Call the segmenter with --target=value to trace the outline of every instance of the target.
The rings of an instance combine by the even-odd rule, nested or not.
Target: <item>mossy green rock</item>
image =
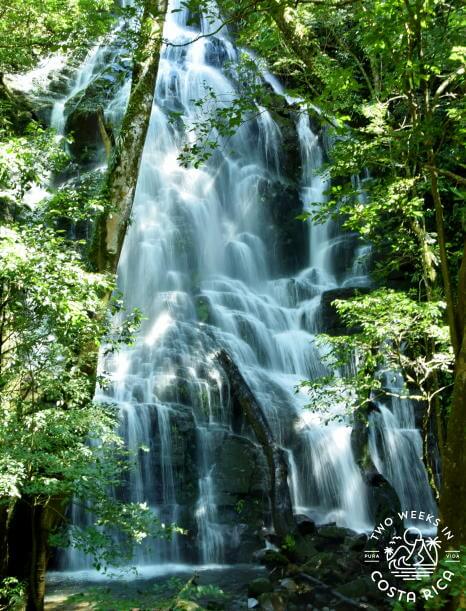
[[[280,594],[276,592],[270,592],[268,593],[263,593],[259,598],[260,605],[260,609],[264,611],[286,611],[287,607],[286,598]]]
[[[256,598],[260,596],[260,595],[264,593],[271,592],[273,588],[270,580],[264,577],[259,577],[250,582],[248,588],[248,592],[249,596]]]
[[[360,577],[337,587],[337,591],[346,596],[353,598],[367,597],[372,591],[376,592],[374,585],[368,577]]]
[[[317,555],[319,552],[315,545],[314,540],[310,537],[302,537],[299,541],[294,552],[297,559],[301,562],[305,562],[310,559]]]
[[[285,566],[289,564],[289,559],[285,555],[278,551],[272,550],[267,550],[264,556],[263,561],[266,565],[271,566]]]

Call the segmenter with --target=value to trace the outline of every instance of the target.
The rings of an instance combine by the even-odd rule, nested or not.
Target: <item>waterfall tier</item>
[[[369,250],[332,222],[307,227],[294,218],[309,202],[323,202],[328,183],[318,172],[323,160],[322,145],[306,114],[294,108],[295,130],[281,127],[264,107],[229,139],[220,139],[220,146],[204,166],[184,168],[177,159],[187,133],[179,122],[170,121],[172,112],[181,113],[187,125],[199,119],[199,109],[194,102],[213,90],[218,99],[227,100],[239,90],[233,76],[239,53],[226,30],[178,47],[217,27],[203,18],[199,27],[188,26],[188,12],[171,1],[164,34],[170,43],[163,48],[151,118],[141,164],[133,211],[118,270],[118,285],[128,309],[140,308],[145,318],[135,343],[114,356],[103,359],[100,366],[111,373],[111,385],[98,393],[98,400],[116,403],[121,409],[121,432],[137,460],[120,492],[124,499],[147,502],[164,523],[176,522],[189,532],[168,542],[150,541],[137,551],[137,564],[193,562],[218,563],[247,560],[260,543],[256,532],[268,522],[267,471],[259,446],[231,397],[228,380],[214,358],[217,351],[224,347],[236,362],[266,414],[278,443],[285,449],[289,464],[289,482],[295,513],[307,514],[318,523],[334,522],[357,531],[369,531],[372,525],[367,490],[351,448],[351,426],[338,421],[325,426],[326,415],[306,410],[307,394],[295,391],[299,382],[327,373],[315,337],[323,327],[322,296],[326,291],[370,285],[362,258]],[[409,488],[402,498],[426,498],[430,493],[420,458],[419,433],[414,429],[409,433],[386,406],[378,417],[370,444],[377,463],[395,487]],[[92,78],[102,54],[94,49],[68,97],[76,95]],[[421,475],[416,483],[396,466],[398,452],[400,464],[414,464]],[[64,561],[68,568],[82,568],[89,561],[72,551]],[[65,102],[60,100],[52,116],[57,128],[63,131]],[[112,107],[122,112],[125,96],[122,92]],[[283,176],[283,168],[295,165],[295,172]],[[290,150],[294,150],[297,163],[290,163]]]

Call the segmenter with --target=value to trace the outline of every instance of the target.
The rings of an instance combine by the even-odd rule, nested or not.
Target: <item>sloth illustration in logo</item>
[[[438,549],[441,545],[440,541],[437,537],[425,539],[417,528],[411,527],[405,530],[403,538],[399,536],[395,536],[390,540],[389,545],[384,551],[390,571],[394,576],[399,577],[406,581],[417,580],[430,575],[434,572],[438,562]]]

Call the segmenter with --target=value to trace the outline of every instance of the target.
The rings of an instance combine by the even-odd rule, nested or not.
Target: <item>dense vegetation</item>
[[[73,166],[62,139],[40,124],[27,104],[12,93],[2,80],[0,87],[0,182],[1,186],[0,293],[0,429],[0,573],[4,578],[0,594],[2,604],[13,604],[27,594],[27,609],[43,609],[45,571],[50,554],[49,537],[54,536],[55,545],[71,545],[93,556],[95,567],[103,569],[110,563],[131,559],[131,547],[150,535],[169,536],[170,527],[162,527],[146,505],[117,502],[107,491],[119,484],[129,463],[117,431],[118,417],[114,407],[93,402],[96,381],[105,386],[106,372],[96,373],[98,349],[110,352],[131,341],[140,317],[139,312],[128,312],[121,324],[115,323],[115,315],[123,306],[114,291],[114,276],[92,265],[83,240],[76,240],[76,229],[94,220],[101,211],[112,209],[111,202],[102,195],[102,179],[93,175],[76,185],[64,184],[54,188],[54,177]],[[109,11],[110,3],[79,2],[21,3],[6,4],[2,9],[2,40],[7,43],[0,48],[0,73],[23,70],[35,65],[47,52],[84,50],[95,36],[106,34],[115,16]],[[92,514],[94,523],[88,528],[66,528],[65,511],[71,499]],[[119,544],[102,529],[107,524],[119,532]],[[43,189],[37,197],[27,198],[36,189]],[[126,41],[132,45],[131,31]]]
[[[220,0],[221,12],[240,44],[255,51],[286,84],[287,92],[296,99],[295,112],[307,112],[324,125],[334,145],[324,171],[333,178],[326,203],[301,218],[322,221],[336,215],[372,245],[376,254],[373,274],[379,290],[336,305],[344,322],[358,331],[347,338],[325,338],[332,348],[331,358],[345,364],[356,352],[360,357],[360,369],[337,381],[326,379],[309,384],[311,404],[354,390],[350,411],[362,412],[374,393],[384,393],[380,372],[397,367],[403,374],[407,387],[400,392],[424,404],[425,458],[444,522],[455,534],[455,546],[466,545],[466,237],[464,155],[465,14],[457,0],[292,0]],[[2,603],[27,591],[29,609],[42,609],[49,535],[63,525],[63,515],[71,497],[83,501],[96,518],[96,527],[85,533],[68,531],[73,544],[94,554],[96,565],[105,565],[120,553],[98,525],[117,524],[128,540],[137,541],[160,530],[147,507],[118,503],[104,494],[108,482],[117,483],[126,463],[114,411],[93,402],[97,350],[104,345],[111,351],[131,339],[139,313],[130,313],[123,328],[111,326],[109,313],[122,307],[116,296],[110,300],[118,256],[129,215],[151,104],[160,44],[163,3],[141,2],[138,25],[127,40],[134,57],[132,96],[106,179],[93,180],[78,190],[52,187],[53,179],[72,163],[61,142],[38,121],[29,105],[8,90],[2,75],[28,70],[51,51],[78,54],[91,42],[109,31],[117,11],[110,0],[18,1],[0,5],[0,220],[0,566]],[[260,105],[271,107],[280,123],[284,114],[272,92],[257,84],[257,65],[245,56],[240,79],[243,93],[227,106],[214,98],[198,101],[203,121],[189,127],[197,133],[196,144],[187,144],[180,155],[182,163],[201,165],[219,144],[214,133],[229,135]],[[82,223],[98,227],[92,247],[74,238],[70,228]],[[441,479],[430,462],[429,439],[434,438],[442,460]],[[188,0],[192,16],[212,10],[209,1]],[[54,191],[53,196],[36,202],[29,196],[38,185]],[[24,542],[18,534],[26,521],[31,527],[31,538]],[[141,131],[132,133],[135,113],[143,118]],[[108,247],[108,236],[114,230],[114,247]]]

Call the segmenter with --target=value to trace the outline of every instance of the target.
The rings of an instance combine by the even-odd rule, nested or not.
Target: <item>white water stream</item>
[[[162,53],[153,108],[143,155],[133,211],[118,270],[118,284],[128,308],[138,307],[146,317],[135,344],[101,365],[111,372],[112,385],[97,397],[120,405],[123,435],[138,461],[130,473],[127,492],[129,500],[147,502],[166,523],[182,521],[185,511],[195,512],[197,562],[224,563],[226,546],[235,535],[221,524],[215,468],[225,437],[232,434],[232,408],[227,380],[214,358],[222,346],[232,355],[265,411],[278,442],[288,451],[290,489],[296,513],[306,513],[320,523],[334,522],[360,532],[372,527],[366,489],[351,449],[351,427],[343,423],[322,424],[326,416],[306,411],[307,394],[294,391],[298,382],[326,373],[314,339],[320,328],[320,297],[325,290],[369,285],[362,257],[367,254],[367,246],[354,247],[354,236],[342,234],[334,223],[309,226],[309,262],[293,277],[281,277],[281,252],[270,247],[273,231],[263,194],[271,184],[279,184],[284,155],[282,131],[267,110],[243,125],[201,168],[182,168],[177,159],[184,137],[183,128],[169,121],[171,111],[181,112],[188,123],[197,119],[199,110],[192,101],[204,97],[209,87],[223,100],[238,89],[222,64],[239,60],[235,46],[224,28],[218,35],[200,39],[188,46],[165,46]],[[431,498],[420,457],[419,432],[398,420],[398,411],[383,407],[374,424],[385,441],[380,447],[373,433],[371,449],[381,470],[393,484],[404,501],[413,502]],[[322,147],[305,114],[296,112],[296,140],[301,162],[300,196],[303,204],[324,201],[327,181],[315,171],[322,165]],[[179,474],[174,465],[177,425],[189,416],[195,427],[196,505],[188,509],[181,504]],[[98,46],[90,52],[67,96],[58,102],[52,114],[52,125],[62,134],[65,123],[64,110],[66,102],[90,83],[105,55]],[[141,547],[134,562],[145,565],[186,562],[180,536],[169,542],[154,542]],[[171,0],[164,36],[173,44],[185,43],[216,27],[203,21],[200,28],[187,26],[187,11],[170,12],[179,5]],[[64,565],[70,570],[85,567],[88,560],[71,551]],[[126,90],[114,105],[124,109]],[[416,479],[408,475],[408,465],[415,465]],[[202,302],[206,316],[198,314]],[[138,451],[143,444],[151,451]]]

